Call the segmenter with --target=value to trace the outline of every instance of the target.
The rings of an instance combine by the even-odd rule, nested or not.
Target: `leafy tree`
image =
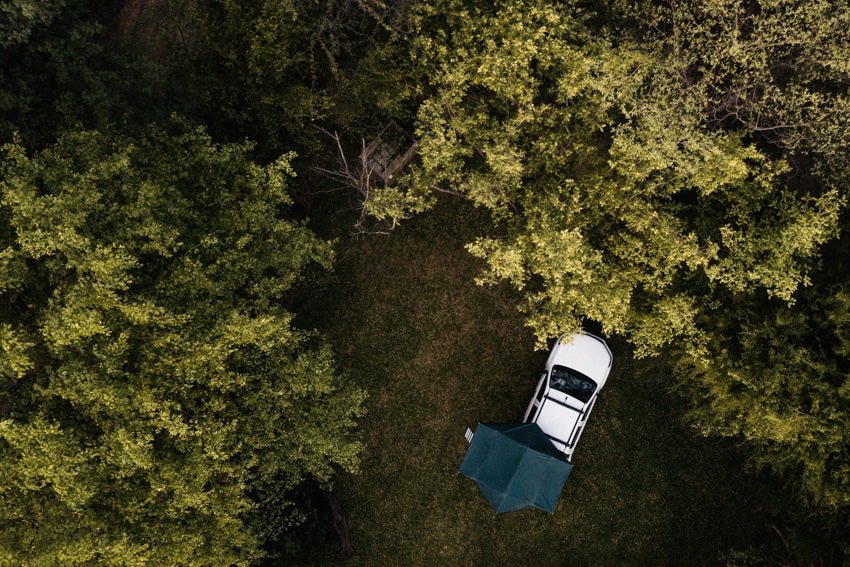
[[[658,46],[674,65],[685,88],[701,104],[707,122],[714,127],[747,129],[758,139],[800,161],[801,175],[811,174],[809,160],[814,160],[816,174],[823,176],[842,176],[848,167],[845,149],[848,145],[848,108],[850,97],[848,81],[850,50],[845,31],[850,23],[850,5],[845,1],[821,1],[802,3],[785,0],[758,2],[747,0],[691,0],[684,2],[650,2],[628,3],[615,0],[601,13],[619,24],[618,33]]]
[[[375,0],[211,0],[200,2],[178,1],[146,5],[135,17],[137,23],[124,36],[137,46],[146,46],[152,59],[158,61],[163,75],[160,105],[186,114],[207,125],[217,139],[237,140],[247,137],[256,141],[259,156],[276,155],[284,148],[295,148],[303,158],[320,147],[318,131],[309,125],[315,122],[341,120],[339,115],[352,115],[352,111],[341,110],[359,96],[355,93],[338,90],[346,69],[355,66],[357,61],[370,58],[370,48],[380,48],[382,39],[388,35],[403,2],[385,4]],[[356,82],[360,90],[366,86],[347,75],[346,86]]]
[[[437,190],[457,194],[491,211],[498,229],[468,246],[488,264],[480,282],[506,281],[524,293],[523,308],[540,341],[593,320],[607,332],[627,336],[640,356],[666,352],[679,361],[681,390],[693,403],[692,419],[702,432],[746,438],[755,463],[795,474],[808,502],[844,507],[849,463],[843,435],[848,411],[842,372],[830,359],[834,352],[811,347],[810,318],[824,318],[831,308],[808,312],[823,245],[838,235],[845,196],[825,166],[807,170],[810,182],[800,184],[799,156],[813,149],[815,130],[824,136],[844,122],[841,65],[846,61],[832,55],[807,68],[807,53],[769,42],[794,21],[776,16],[791,5],[773,2],[760,13],[743,10],[753,30],[746,45],[680,39],[718,31],[694,17],[695,28],[665,36],[631,35],[614,27],[600,28],[595,14],[587,15],[570,3],[497,2],[485,7],[456,0],[446,0],[413,10],[419,31],[411,52],[429,80],[418,115],[419,166],[400,186],[377,192],[368,206],[375,215],[397,219],[429,207]],[[720,118],[715,107],[745,63],[753,68],[744,77],[765,87],[753,115]],[[837,38],[840,12],[825,24],[824,37],[810,30],[818,18],[800,20],[804,45],[814,45],[819,37]],[[677,10],[708,9],[718,20],[733,25],[723,3],[676,3]],[[770,60],[804,68],[802,76],[780,80]],[[836,165],[841,153],[824,145],[818,164]],[[824,119],[814,124],[802,118],[803,106]],[[793,101],[803,87],[823,94]],[[794,133],[776,127],[796,115]],[[725,61],[702,68],[699,58]],[[791,378],[800,374],[811,378],[804,384]]]
[[[65,6],[65,0],[42,1],[30,0],[6,0],[0,7],[0,49],[13,45],[26,43],[35,29],[53,20],[56,16]]]
[[[507,280],[526,292],[529,321],[542,340],[587,318],[601,322],[607,331],[629,335],[642,353],[650,353],[676,337],[686,338],[698,349],[700,331],[693,316],[723,294],[762,290],[791,304],[795,290],[809,282],[809,263],[820,245],[835,234],[841,201],[835,190],[804,194],[782,183],[788,166],[770,157],[742,133],[704,129],[701,106],[680,83],[675,68],[665,66],[659,55],[626,43],[616,46],[591,37],[583,22],[566,8],[538,2],[498,3],[489,11],[440,10],[438,14],[456,14],[449,24],[422,35],[420,54],[432,70],[433,95],[422,103],[419,114],[420,169],[409,183],[413,206],[426,206],[433,186],[462,194],[490,210],[507,228],[507,237],[481,238],[470,249],[490,263],[486,281]]]
[[[846,432],[850,426],[850,393],[847,370],[850,365],[847,337],[850,303],[845,291],[817,295],[806,289],[798,307],[791,309],[778,307],[770,308],[763,302],[752,298],[719,307],[709,324],[716,329],[710,349],[711,360],[699,362],[690,357],[682,357],[679,372],[685,378],[679,386],[693,402],[690,418],[700,432],[742,439],[754,465],[784,474],[803,490],[806,499],[820,507],[837,510],[850,508],[850,465]]]
[[[315,334],[295,329],[284,300],[312,266],[329,267],[332,249],[298,222],[285,219],[290,154],[264,167],[249,161],[250,144],[215,145],[203,131],[174,120],[166,129],[151,128],[133,139],[106,130],[66,133],[56,144],[32,156],[19,144],[5,145],[0,186],[0,295],[0,373],[0,564],[247,565],[262,555],[262,544],[278,536],[300,518],[285,495],[307,476],[328,484],[337,469],[355,470],[360,444],[354,433],[354,419],[361,412],[362,392],[335,375],[331,352]]]
[[[111,77],[115,69],[114,60],[99,42],[100,26],[91,18],[85,2],[58,0],[43,1],[7,0],[0,4],[0,141],[9,142],[13,132],[18,132],[29,144],[42,144],[52,140],[57,129],[83,122],[91,126],[109,116],[117,104]]]

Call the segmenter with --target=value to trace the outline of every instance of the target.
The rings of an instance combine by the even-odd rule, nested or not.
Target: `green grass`
[[[366,444],[361,474],[340,477],[336,489],[345,509],[355,553],[352,566],[413,565],[479,566],[484,565],[717,565],[722,551],[754,544],[766,534],[769,511],[758,487],[741,472],[741,464],[722,444],[694,437],[680,422],[681,405],[667,390],[669,378],[657,363],[633,360],[627,345],[611,339],[614,369],[574,456],[574,467],[554,516],[535,509],[496,515],[473,482],[457,473],[467,446],[463,436],[465,427],[488,421],[520,421],[547,353],[534,350],[534,340],[516,309],[517,294],[506,286],[482,287],[473,284],[483,265],[466,253],[462,245],[488,226],[484,212],[450,201],[391,234],[341,242],[335,282],[311,301],[310,318],[333,342],[340,367],[369,390],[368,414],[361,424]],[[325,226],[345,226],[337,217]]]

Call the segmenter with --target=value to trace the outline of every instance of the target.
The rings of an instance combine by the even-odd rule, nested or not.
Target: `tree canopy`
[[[4,401],[0,418],[1,561],[119,564],[249,564],[261,556],[261,544],[283,531],[295,519],[280,496],[309,476],[327,483],[335,470],[356,470],[359,443],[352,434],[363,393],[337,376],[329,348],[313,335],[296,329],[285,305],[286,294],[313,265],[329,267],[332,257],[329,244],[317,239],[301,223],[285,219],[290,155],[262,167],[248,160],[249,144],[216,146],[204,132],[177,121],[165,129],[151,128],[135,139],[114,133],[84,131],[66,134],[51,147],[32,156],[18,144],[5,145],[0,201],[2,220],[2,336]],[[274,493],[277,523],[264,513],[262,494]]]
[[[631,340],[638,356],[662,354],[679,365],[677,388],[692,401],[692,419],[699,431],[745,439],[754,462],[789,474],[810,503],[846,509],[850,468],[845,437],[848,400],[842,337],[842,294],[827,286],[820,268],[824,246],[840,235],[847,196],[840,179],[847,146],[847,45],[837,35],[849,13],[843,4],[770,3],[759,9],[747,2],[692,2],[652,11],[649,3],[630,8],[615,2],[609,19],[566,2],[496,2],[486,7],[449,0],[419,8],[413,61],[428,81],[416,120],[420,162],[406,181],[379,192],[366,205],[375,214],[399,219],[427,208],[438,191],[457,194],[490,211],[498,229],[469,244],[470,251],[488,262],[481,283],[508,282],[523,293],[522,309],[540,341],[591,322]],[[839,287],[847,277],[842,271],[827,278]]]
[[[338,470],[356,471],[361,444],[355,432],[365,393],[336,371],[331,348],[318,333],[298,328],[293,298],[314,272],[333,268],[333,243],[320,240],[294,212],[294,196],[308,204],[331,154],[359,151],[391,119],[414,135],[418,157],[407,173],[365,192],[364,212],[393,224],[431,209],[440,194],[466,200],[489,213],[491,223],[466,248],[483,261],[479,284],[508,283],[540,347],[553,336],[589,325],[628,340],[638,357],[656,356],[672,369],[671,387],[685,398],[695,432],[735,439],[753,466],[778,472],[811,510],[827,510],[846,525],[850,506],[850,346],[846,257],[848,149],[850,145],[850,7],[846,1],[736,0],[637,1],[293,0],[123,2],[6,0],[0,6],[0,325],[0,561],[126,564],[252,564],[301,519],[290,491],[309,477],[328,486]]]

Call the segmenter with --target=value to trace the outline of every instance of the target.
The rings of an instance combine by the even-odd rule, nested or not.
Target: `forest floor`
[[[361,421],[366,445],[360,474],[340,477],[336,489],[351,528],[352,566],[611,565],[723,565],[730,549],[742,550],[777,538],[769,527],[777,505],[769,488],[743,472],[741,460],[726,443],[696,437],[682,422],[682,404],[667,388],[671,380],[656,360],[634,360],[626,343],[609,340],[615,358],[612,372],[573,458],[574,467],[554,515],[534,509],[496,515],[473,482],[457,473],[467,447],[462,433],[479,422],[520,421],[548,353],[534,350],[534,340],[517,309],[517,293],[505,286],[481,287],[473,282],[484,265],[466,252],[463,245],[489,227],[486,213],[460,202],[446,200],[434,210],[408,222],[390,235],[351,239],[346,236],[347,216],[314,211],[314,229],[324,236],[341,236],[336,271],[321,293],[313,294],[308,317],[334,344],[338,366],[369,391],[368,415]]]

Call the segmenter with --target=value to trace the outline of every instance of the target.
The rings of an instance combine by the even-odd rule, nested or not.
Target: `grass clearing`
[[[611,339],[614,368],[573,459],[575,467],[565,486],[555,515],[529,510],[496,515],[473,482],[457,473],[466,450],[463,429],[480,421],[520,421],[547,353],[534,350],[534,339],[516,310],[517,294],[506,286],[479,287],[472,281],[484,265],[465,252],[463,245],[487,226],[486,213],[457,202],[444,202],[434,211],[407,223],[389,237],[380,236],[342,242],[333,284],[310,301],[309,320],[328,336],[336,349],[338,365],[369,390],[368,414],[362,423],[366,444],[361,475],[341,477],[336,487],[349,523],[355,555],[349,563],[354,566],[411,565],[718,565],[721,551],[755,545],[767,532],[770,502],[750,477],[745,477],[735,456],[720,443],[696,438],[679,423],[679,402],[666,391],[667,377],[655,362],[632,360],[627,345]],[[335,218],[325,226],[348,224]]]

